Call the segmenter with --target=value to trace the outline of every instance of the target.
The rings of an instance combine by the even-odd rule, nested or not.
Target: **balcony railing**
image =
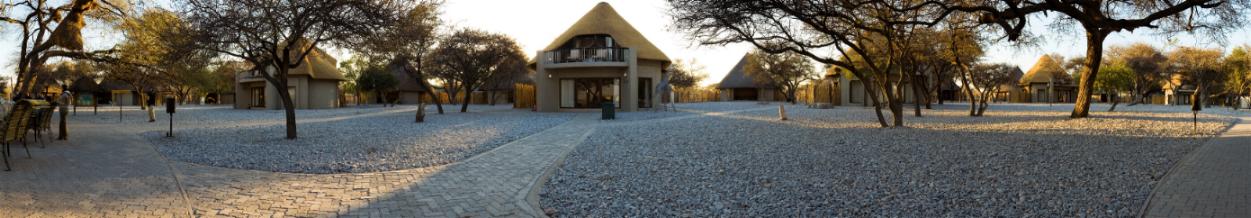
[[[577,48],[573,49],[558,49],[545,52],[545,57],[546,63],[553,63],[557,64],[562,63],[578,63],[613,62],[625,62],[625,54],[628,49],[626,48]]]

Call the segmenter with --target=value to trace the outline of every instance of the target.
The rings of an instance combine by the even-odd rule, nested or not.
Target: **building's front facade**
[[[1075,102],[1077,95],[1077,86],[1073,83],[1074,79],[1069,76],[1060,65],[1059,60],[1054,60],[1051,56],[1043,55],[1029,71],[1022,76],[1019,82],[1020,86],[1022,87],[1024,102],[1037,103],[1060,103]]]
[[[340,106],[341,91],[338,83],[346,79],[336,68],[336,60],[319,49],[313,49],[300,66],[288,70],[287,81],[288,85],[287,90],[291,96],[295,109],[316,109],[335,108]],[[257,71],[241,72],[236,75],[235,98],[234,103],[235,109],[282,109],[283,105],[279,96],[277,87],[267,81]],[[267,74],[274,69],[266,69]]]
[[[660,104],[660,99],[655,94],[656,87],[661,77],[663,71],[670,63],[669,58],[644,37],[626,21],[607,3],[599,3],[542,51],[539,51],[531,66],[535,71],[533,81],[535,86],[536,110],[542,112],[552,112],[574,109],[602,108],[601,103],[611,102],[622,111],[634,111]]]

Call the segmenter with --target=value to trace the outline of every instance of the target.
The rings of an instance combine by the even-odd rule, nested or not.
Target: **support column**
[[[545,65],[546,59],[544,55],[545,51],[538,51],[535,57],[536,57],[536,73],[533,79],[535,86],[535,101],[536,107],[539,112],[555,112],[559,111],[560,98],[558,78],[553,77],[549,79],[549,73],[547,70]]]
[[[638,63],[636,49],[626,49],[626,59],[628,67],[626,73],[626,78],[622,83],[620,87],[623,93],[621,95],[621,107],[623,111],[638,111],[638,101],[640,96],[638,96]]]

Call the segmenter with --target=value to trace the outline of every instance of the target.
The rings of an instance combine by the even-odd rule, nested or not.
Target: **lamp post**
[[[166,97],[165,99],[166,107],[166,111],[169,116],[169,130],[166,135],[166,137],[174,137],[173,134],[173,116],[175,112],[176,106],[175,99],[172,97]]]

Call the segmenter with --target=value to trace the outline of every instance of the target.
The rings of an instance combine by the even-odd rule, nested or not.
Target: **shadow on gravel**
[[[762,216],[900,216],[906,217],[963,216],[1135,216],[1146,200],[1154,183],[1185,154],[1203,142],[1205,138],[1185,136],[1140,136],[1119,134],[1068,134],[1044,131],[1012,132],[986,130],[913,128],[881,129],[868,116],[845,124],[830,121],[801,123],[809,114],[798,110],[792,121],[778,121],[767,112],[716,116],[697,120],[610,127],[600,130],[574,151],[541,192],[541,206],[558,210],[558,216],[581,217],[618,216],[662,217],[679,216],[720,216],[739,217]],[[1013,119],[1004,122],[1028,122],[1068,119],[1064,117]],[[1178,118],[1145,118],[1140,119],[1161,122],[1184,122]]]

